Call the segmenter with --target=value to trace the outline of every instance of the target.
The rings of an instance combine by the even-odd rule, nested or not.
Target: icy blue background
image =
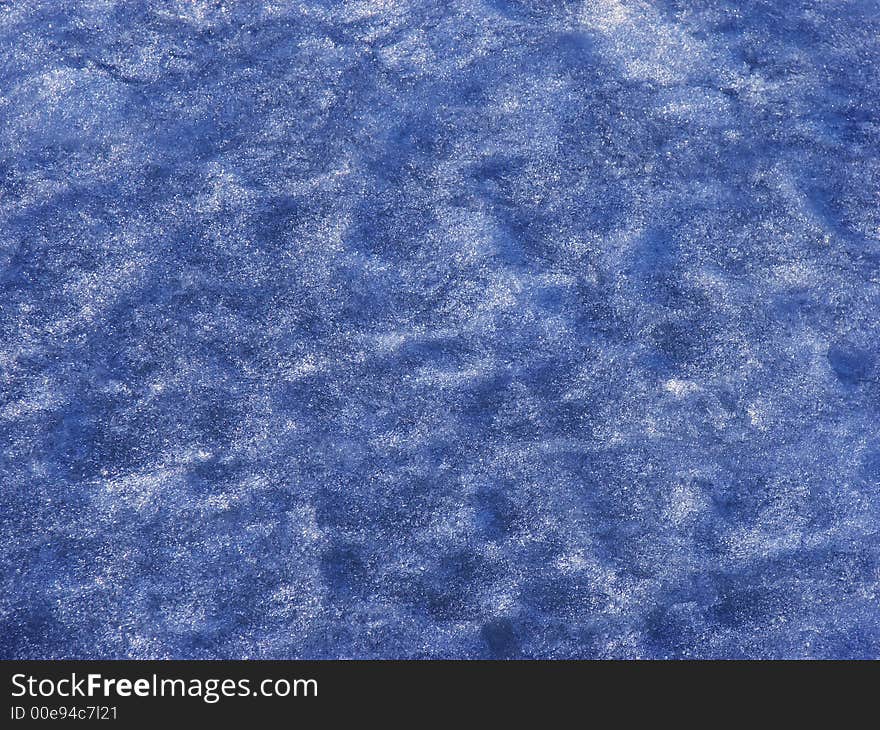
[[[0,3],[0,542],[0,649],[3,657],[880,657],[880,74],[880,9],[877,2],[377,0],[363,2],[18,0]]]

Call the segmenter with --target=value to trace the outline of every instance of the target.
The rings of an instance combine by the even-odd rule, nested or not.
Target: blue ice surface
[[[367,0],[340,2],[157,0],[11,0],[0,3],[0,649],[3,658],[451,658],[880,657],[880,7],[876,1],[681,0]]]

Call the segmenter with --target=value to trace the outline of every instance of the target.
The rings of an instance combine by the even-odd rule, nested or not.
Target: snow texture
[[[0,650],[2,658],[880,657],[880,7],[875,0],[533,0],[366,0],[335,2],[160,0],[5,0],[0,7]]]

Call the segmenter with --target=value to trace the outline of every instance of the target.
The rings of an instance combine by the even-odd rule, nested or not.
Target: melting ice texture
[[[880,657],[880,73],[880,5],[872,1],[711,0],[232,2],[192,0],[19,0],[0,4],[0,546],[0,652],[4,658]]]

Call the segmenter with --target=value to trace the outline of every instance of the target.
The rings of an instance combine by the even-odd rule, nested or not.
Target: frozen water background
[[[349,657],[880,657],[880,7],[876,1],[703,0],[266,2],[14,0],[0,3],[0,655],[10,657],[334,658]]]

